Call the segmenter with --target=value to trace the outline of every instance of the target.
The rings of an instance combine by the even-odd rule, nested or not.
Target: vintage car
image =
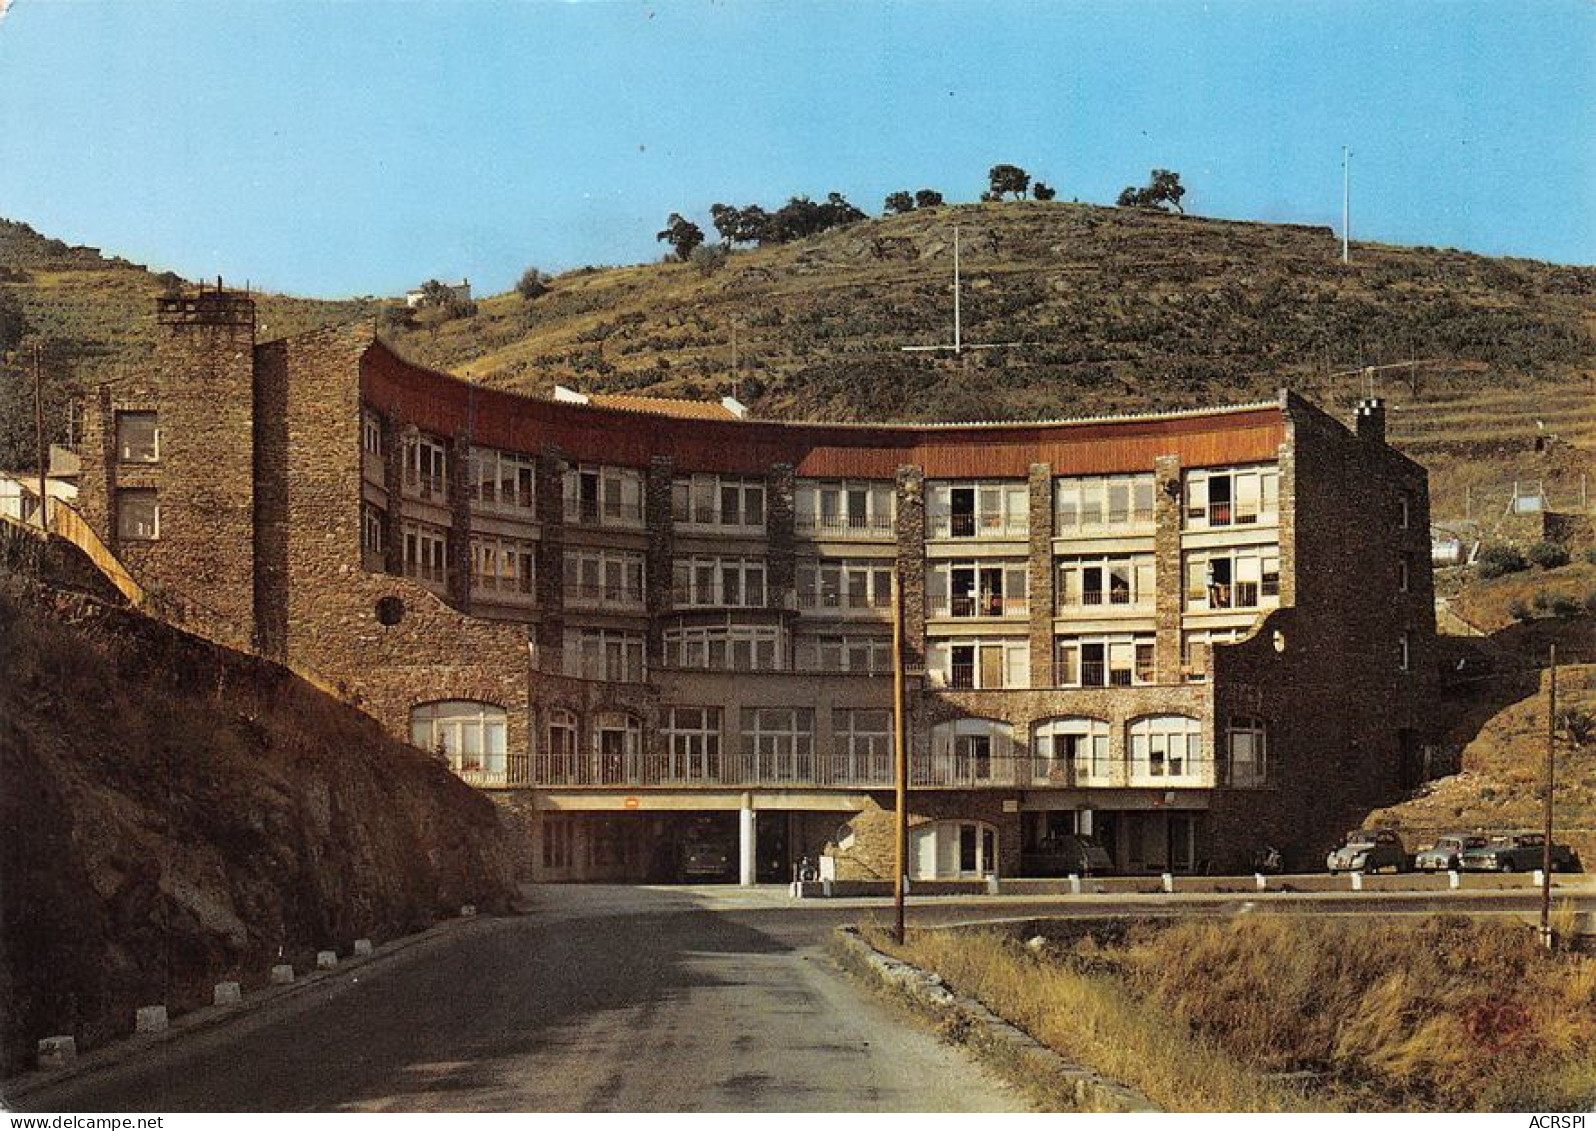
[[[1393,829],[1356,830],[1347,834],[1343,844],[1330,852],[1326,859],[1327,870],[1332,874],[1343,872],[1373,872],[1388,868],[1395,872],[1405,871],[1409,862],[1402,840]]]
[[[1530,871],[1540,868],[1543,863],[1546,840],[1543,834],[1526,832],[1493,837],[1488,842],[1465,851],[1462,858],[1462,869],[1469,871],[1497,871],[1501,872]],[[1573,853],[1568,846],[1553,843],[1551,853],[1552,870],[1558,872],[1572,872],[1577,866]]]
[[[1414,857],[1414,869],[1421,871],[1435,871],[1458,870],[1461,866],[1463,854],[1468,850],[1488,844],[1488,837],[1479,833],[1446,833],[1436,838],[1433,844],[1419,850]]]
[[[1107,851],[1090,836],[1082,834],[1058,834],[1042,839],[1034,848],[1022,852],[1022,868],[1025,875],[1041,877],[1060,877],[1070,875],[1103,875],[1112,872],[1112,861]]]

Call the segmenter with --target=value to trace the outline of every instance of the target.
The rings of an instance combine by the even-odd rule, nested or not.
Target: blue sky
[[[1157,165],[1181,172],[1189,210],[1216,216],[1339,225],[1341,145],[1354,147],[1354,237],[1590,264],[1596,244],[1596,7],[1581,0],[1515,2],[1079,3],[1014,0],[873,2],[552,0],[371,3],[128,0],[112,4],[14,0],[0,24],[0,214],[191,278],[217,274],[303,295],[393,294],[428,277],[470,277],[481,291],[504,290],[529,263],[548,270],[653,259],[665,249],[652,238],[674,209],[706,220],[712,201],[779,203],[791,194],[840,191],[872,213],[891,189],[937,187],[951,200],[974,200],[992,163],[1018,163],[1072,198],[1105,203]]]

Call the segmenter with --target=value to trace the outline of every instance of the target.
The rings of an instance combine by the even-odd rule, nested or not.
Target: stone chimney
[[[1382,398],[1371,397],[1359,400],[1356,411],[1356,433],[1360,438],[1370,442],[1386,443],[1386,429],[1385,406]]]

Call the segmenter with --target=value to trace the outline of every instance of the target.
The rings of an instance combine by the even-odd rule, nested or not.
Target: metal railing
[[[718,584],[707,588],[677,587],[672,589],[672,605],[677,608],[717,608],[762,609],[784,606],[787,602],[770,600],[775,595],[763,588],[751,592],[746,586],[731,600]]]
[[[645,601],[643,590],[620,585],[581,583],[569,583],[564,586],[564,601],[568,605],[590,608],[609,608],[642,609]]]
[[[935,538],[958,538],[981,537],[988,538],[1011,537],[1025,537],[1028,532],[1028,518],[1015,516],[961,514],[932,515],[930,522],[930,535]]]
[[[547,753],[532,756],[532,784],[547,786],[770,786],[887,787],[893,783],[893,759],[890,751],[839,752],[828,754],[798,752],[775,755],[739,751],[685,754],[662,753],[613,755],[585,752],[571,754]]]
[[[984,594],[972,596],[934,597],[928,601],[928,614],[935,617],[972,618],[1023,618],[1029,615],[1029,597]]]
[[[826,590],[811,591],[799,590],[796,595],[796,603],[799,608],[856,612],[871,612],[890,613],[891,603],[889,595],[878,600],[874,594]]]
[[[891,515],[863,515],[822,514],[818,515],[799,515],[796,519],[796,528],[801,531],[845,532],[851,536],[889,538],[893,536],[894,522]]]
[[[641,528],[644,521],[644,506],[640,503],[611,503],[605,504],[584,500],[573,502],[567,498],[563,519],[567,524],[594,527]]]
[[[926,757],[912,759],[910,763],[910,785],[923,787],[954,788],[1008,787],[1031,784],[1033,768],[1030,755],[1012,753],[981,755],[951,751],[937,751]]]

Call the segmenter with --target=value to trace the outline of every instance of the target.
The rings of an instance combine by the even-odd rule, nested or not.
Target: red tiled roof
[[[592,406],[622,411],[653,414],[688,419],[740,420],[737,415],[720,403],[676,398],[669,398],[622,394],[588,394],[588,401]]]

